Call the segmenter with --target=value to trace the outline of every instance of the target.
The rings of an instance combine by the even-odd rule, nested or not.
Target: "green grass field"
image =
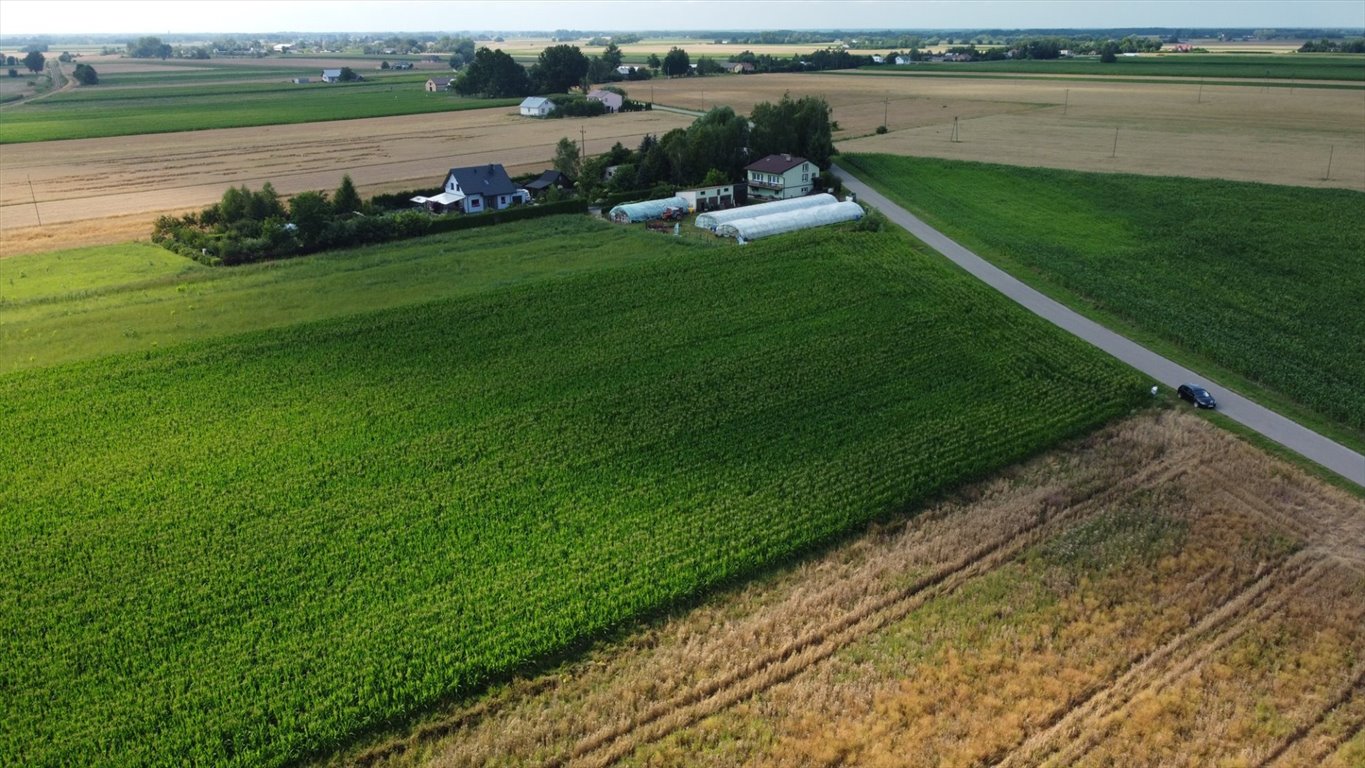
[[[503,262],[466,295],[370,313],[0,375],[0,545],[0,720],[0,764],[281,765],[346,743],[361,731],[398,720],[639,617],[750,574],[883,516],[910,512],[927,497],[1115,417],[1148,400],[1141,377],[1030,315],[894,232],[815,231],[734,247],[706,247],[623,229],[613,247],[636,258],[561,277],[527,255],[544,279],[521,280],[514,249],[562,248],[575,269],[591,269],[598,255],[566,230],[563,246],[535,227],[508,225]],[[371,249],[311,257],[295,297],[338,288],[342,308],[383,254]],[[412,256],[390,262],[388,283],[458,282],[460,259]],[[249,308],[253,289],[282,300],[291,289],[260,271],[217,270],[244,284],[234,302]],[[25,296],[61,305],[72,288],[50,274]],[[472,232],[420,244],[469,254]],[[598,243],[608,241],[594,223],[568,220]]]
[[[1289,54],[1268,55],[1173,54],[1161,56],[1144,54],[1136,57],[1121,57],[1110,65],[1094,59],[1021,60],[938,63],[892,66],[879,65],[863,68],[867,72],[886,71],[906,73],[975,73],[982,74],[1015,73],[1069,75],[1106,75],[1123,77],[1254,78],[1352,81],[1365,81],[1365,57],[1348,55]]]
[[[1365,194],[1349,190],[1317,189],[1219,181],[1076,172],[877,155],[844,155],[839,163],[962,243],[1019,276],[1159,344],[1191,366],[1235,387],[1250,386],[1278,405],[1285,404],[1357,447],[1365,445],[1365,308]]]
[[[465,99],[450,93],[430,93],[423,91],[424,78],[405,76],[399,79],[340,84],[220,84],[216,86],[97,90],[93,88],[61,94],[7,112],[0,124],[0,144],[66,139],[91,138],[224,128],[301,123],[512,106],[520,100]]]

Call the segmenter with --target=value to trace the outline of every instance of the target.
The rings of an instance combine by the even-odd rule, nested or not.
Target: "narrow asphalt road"
[[[878,208],[892,221],[975,276],[1034,313],[1112,355],[1172,389],[1185,382],[1203,383],[1218,399],[1218,410],[1224,415],[1359,485],[1365,486],[1365,456],[1327,438],[1115,333],[1049,298],[999,269],[930,226],[836,165],[833,169],[860,199]]]

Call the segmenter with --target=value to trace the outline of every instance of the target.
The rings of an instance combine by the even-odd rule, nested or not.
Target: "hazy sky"
[[[538,0],[228,0],[0,0],[0,32],[7,35],[77,33],[198,33],[341,32],[576,29],[591,30],[730,29],[989,28],[1210,27],[1365,27],[1365,0],[817,0]]]

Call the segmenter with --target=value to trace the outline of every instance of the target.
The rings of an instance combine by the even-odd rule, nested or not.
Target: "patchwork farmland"
[[[623,83],[634,98],[680,108],[586,120],[526,121],[510,108],[5,145],[0,174],[0,482],[0,765],[739,765],[1361,765],[1365,755],[1365,496],[1318,481],[1147,389],[1150,382],[993,293],[872,214],[861,222],[737,245],[695,231],[677,239],[582,216],[557,216],[229,269],[206,267],[141,242],[154,216],[213,203],[227,186],[271,183],[285,195],[334,187],[345,172],[367,193],[432,188],[450,166],[500,162],[514,173],[547,168],[560,138],[585,136],[589,155],[690,125],[690,110],[817,94],[833,105],[834,139],[856,170],[975,245],[1008,253],[1007,221],[1028,253],[1006,254],[1130,318],[1157,304],[1155,336],[1170,330],[1172,304],[1200,302],[1228,329],[1254,306],[1288,302],[1294,322],[1264,324],[1265,337],[1222,335],[1218,361],[1251,377],[1279,365],[1267,394],[1315,401],[1310,415],[1359,437],[1358,356],[1352,347],[1355,253],[1365,188],[1365,90],[1357,83],[1135,81],[1080,77],[828,73],[710,77]],[[323,67],[322,59],[276,57],[221,66],[126,61],[101,66],[110,87],[67,98],[70,115],[118,101],[154,122],[156,97],[217,99],[261,99],[233,117],[250,126],[284,93],[272,79]],[[1185,282],[1171,263],[1139,290],[1114,276],[1145,264],[1143,247],[1207,252],[1250,273]],[[666,39],[627,48],[630,59],[672,47]],[[524,62],[547,41],[507,42]],[[1304,323],[1332,326],[1314,344],[1302,339]],[[1275,251],[1314,248],[1290,268]],[[1090,269],[1100,237],[1107,269]]]

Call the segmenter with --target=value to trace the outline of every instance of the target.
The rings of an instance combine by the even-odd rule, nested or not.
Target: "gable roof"
[[[438,87],[445,87],[449,85],[452,79],[453,78],[437,77],[432,77],[427,81]]]
[[[599,101],[608,104],[614,104],[619,107],[623,102],[623,98],[620,94],[602,89],[594,89],[587,94],[588,99]]]
[[[322,77],[341,77],[341,71],[340,67],[335,69],[322,69]]]
[[[802,157],[786,154],[772,154],[746,166],[744,170],[751,170],[763,173],[783,174],[787,171],[808,161]]]
[[[556,170],[546,170],[541,176],[525,185],[525,188],[532,191],[540,191],[548,188],[549,186],[557,184],[564,187],[571,186],[572,182],[567,176]]]
[[[548,98],[532,96],[524,99],[519,106],[522,108],[540,108],[541,106],[548,105],[553,109],[553,103]]]
[[[494,195],[513,194],[517,189],[501,164],[489,164],[460,168],[451,168],[446,179],[453,175],[461,191],[467,195]]]

